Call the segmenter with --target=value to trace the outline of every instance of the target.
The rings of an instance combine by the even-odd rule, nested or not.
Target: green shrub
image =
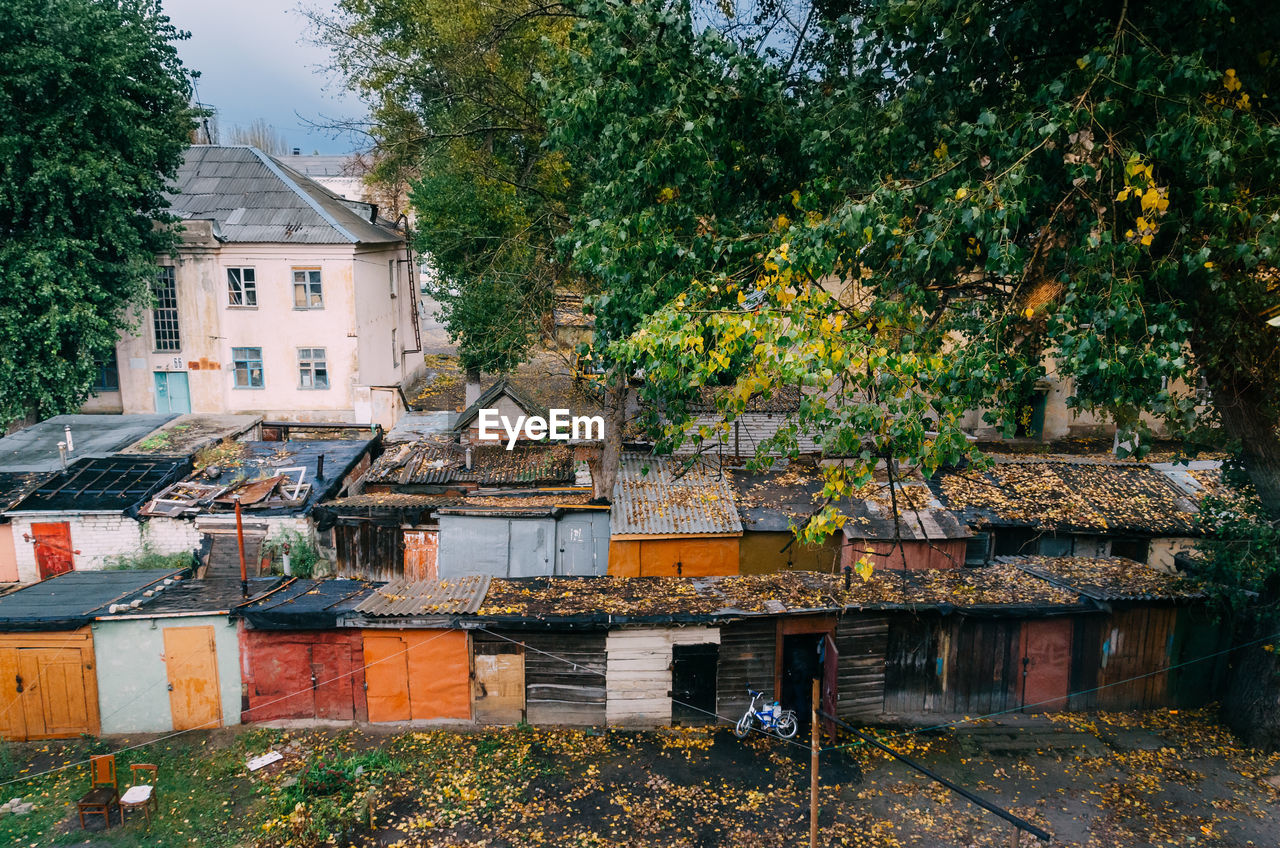
[[[156,550],[149,541],[145,541],[137,551],[106,557],[104,568],[115,570],[192,568],[196,565],[192,551],[182,551],[174,553],[162,553]]]
[[[310,539],[292,529],[281,529],[272,537],[264,542],[262,551],[270,557],[273,563],[282,563],[285,545],[289,546],[290,568],[292,576],[306,578],[313,576],[319,557],[318,551]]]

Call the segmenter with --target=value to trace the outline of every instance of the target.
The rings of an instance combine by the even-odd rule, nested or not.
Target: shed
[[[348,624],[362,627],[369,722],[448,720],[467,721],[471,719],[471,664],[470,641],[466,632],[449,626],[450,617],[476,612],[482,603],[490,580],[486,577],[466,577],[456,580],[397,581],[378,588],[358,604]]]
[[[741,539],[743,531],[728,478],[721,469],[702,459],[683,460],[632,453],[623,454],[613,493],[610,528],[609,574],[619,576],[702,576],[738,574]]]
[[[241,673],[244,688],[241,719],[247,723],[288,720],[368,721],[362,635],[360,630],[340,628],[341,621],[375,588],[369,582],[346,580],[289,579],[274,590],[236,609],[234,615],[244,623],[240,629]]]
[[[609,550],[609,508],[590,505],[590,490],[566,490],[558,491],[518,490],[490,495],[473,494],[438,509],[439,543],[439,576],[444,578],[476,573],[499,577],[566,576],[602,576],[607,573]]]
[[[0,597],[0,679],[16,683],[0,692],[0,736],[11,741],[74,737],[81,734],[99,735],[101,725],[94,639],[89,624],[96,615],[116,604],[141,603],[145,593],[166,584],[171,586],[183,576],[184,570],[136,570],[66,573]]]
[[[782,468],[755,472],[737,469],[729,471],[736,504],[743,530],[739,548],[739,574],[761,574],[784,570],[803,570],[833,573],[838,570],[841,538],[835,533],[819,546],[796,540],[793,528],[798,527],[819,508],[823,481],[820,469],[812,465],[792,464]]]
[[[1072,556],[1123,556],[1171,570],[1174,553],[1192,547],[1199,535],[1197,506],[1163,471],[1147,463],[1101,460],[1059,455],[1040,457],[996,457],[989,469],[961,468],[939,472],[928,483],[946,508],[959,512],[975,534],[969,545],[967,558],[970,563],[988,562],[994,557],[1013,555]]]
[[[629,725],[706,724],[716,722],[716,683],[720,635],[717,627],[681,627],[616,629],[609,632],[606,639],[606,683],[608,694],[606,717],[609,725]]]
[[[891,506],[876,500],[857,500],[849,504],[847,513],[848,519],[842,528],[845,544],[842,550],[842,566],[853,568],[861,558],[866,557],[875,567],[899,570],[961,568],[965,563],[967,542],[972,534],[955,514],[940,508],[914,508],[899,506],[896,517]]]
[[[105,458],[84,458],[42,480],[9,510],[16,553],[18,575],[21,582],[31,582],[73,570],[92,570],[104,568],[112,557],[136,553],[148,544],[160,552],[195,551],[199,542],[193,531],[174,535],[156,534],[136,518],[139,508],[154,494],[177,480],[189,469],[189,461],[183,458],[123,456]]]
[[[484,444],[488,441],[507,441],[505,435],[482,441],[479,432],[479,419],[481,410],[494,409],[500,421],[499,432],[504,433],[517,428],[521,418],[532,416],[547,418],[548,410],[525,394],[503,377],[481,393],[478,398],[459,414],[452,426],[453,433],[457,436],[465,436],[472,444]]]
[[[136,608],[98,613],[91,628],[98,657],[98,687],[103,733],[169,732],[238,725],[241,718],[240,653],[236,622],[230,616],[232,609],[245,602],[239,580],[186,580],[159,591]],[[250,580],[249,597],[274,589],[278,579]]]

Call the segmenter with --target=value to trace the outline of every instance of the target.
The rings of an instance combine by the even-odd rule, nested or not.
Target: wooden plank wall
[[[527,721],[534,725],[569,725],[584,726],[603,725],[606,721],[606,634],[602,632],[586,633],[505,633],[527,645],[525,656],[526,704]]]
[[[1103,642],[1099,666],[1095,704],[1100,709],[1148,709],[1169,704],[1169,673],[1166,669],[1172,662],[1173,637],[1177,618],[1177,609],[1171,606],[1136,606],[1125,609],[1116,608],[1108,617],[1103,627]]]
[[[1021,637],[1022,619],[980,619],[952,616],[946,623],[949,652],[945,666],[944,691],[937,707],[937,711],[969,715],[984,715],[1019,708],[1021,704]]]
[[[890,615],[886,646],[884,713],[891,715],[901,716],[933,712],[942,694],[943,669],[939,652],[941,618],[936,614],[895,613]]]
[[[1220,618],[1217,614],[1207,609],[1187,607],[1178,610],[1172,661],[1178,667],[1171,669],[1169,679],[1170,696],[1174,706],[1185,708],[1202,706],[1220,697],[1226,685],[1229,656],[1226,652],[1231,645],[1233,628],[1231,622]]]
[[[719,629],[712,627],[679,627],[610,631],[606,639],[607,661],[607,720],[610,725],[648,726],[668,726],[672,719],[672,704],[670,694],[672,686],[672,646],[678,644],[720,643]]]
[[[841,618],[836,627],[835,638],[839,659],[837,685],[837,716],[846,719],[874,718],[883,711],[885,691],[885,659],[888,642],[889,623],[886,615],[852,614]]]
[[[337,576],[345,578],[359,578],[382,581],[389,581],[403,577],[403,533],[399,526],[362,521],[352,524],[337,524],[334,529],[337,558]]]
[[[747,688],[763,691],[770,699],[778,696],[773,690],[775,675],[775,658],[777,642],[777,622],[772,619],[728,623],[720,628],[720,654],[717,678],[717,714],[736,721],[745,710],[749,699]]]

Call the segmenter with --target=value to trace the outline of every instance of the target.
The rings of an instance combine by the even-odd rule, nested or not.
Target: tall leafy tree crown
[[[182,36],[161,13],[159,3],[142,0],[10,0],[0,16],[0,348],[0,420],[9,421],[29,413],[50,414],[74,410],[86,398],[100,362],[110,356],[133,307],[147,305],[156,255],[172,248],[174,236],[170,228],[154,228],[154,221],[164,219],[166,183],[176,175],[193,121],[188,81],[173,43]]]

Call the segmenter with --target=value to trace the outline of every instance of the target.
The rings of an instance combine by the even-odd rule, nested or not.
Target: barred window
[[[227,268],[228,284],[228,304],[233,307],[256,307],[256,276],[254,268]]]
[[[154,350],[158,352],[179,351],[181,347],[176,290],[175,268],[171,266],[160,266],[156,280],[153,286],[153,322]]]
[[[262,351],[261,347],[232,347],[232,353],[234,384],[235,388],[264,388],[264,381]]]
[[[324,308],[320,269],[294,268],[293,272],[294,306],[298,309]]]
[[[300,387],[304,389],[329,389],[329,382],[325,348],[299,348],[298,352],[299,362]]]

